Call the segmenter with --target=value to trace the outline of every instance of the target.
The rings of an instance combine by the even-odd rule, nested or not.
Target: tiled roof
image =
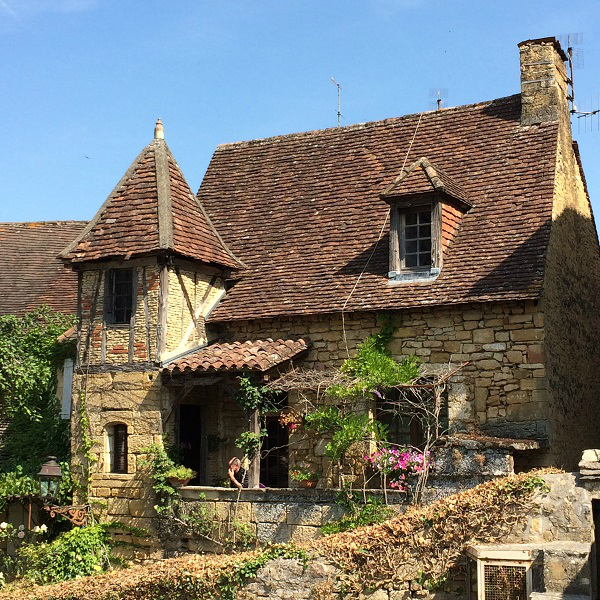
[[[228,371],[238,372],[247,371],[266,371],[297,356],[310,347],[310,341],[306,339],[291,339],[281,340],[266,339],[242,342],[224,343],[216,343],[169,363],[162,371],[174,374],[200,371],[205,372]]]
[[[520,126],[520,95],[499,100],[353,126],[323,130],[221,146],[216,150],[198,194],[220,236],[247,267],[210,318],[217,321],[341,311],[345,303],[348,311],[394,309],[429,305],[538,298],[540,291],[551,220],[558,123],[526,127]],[[466,194],[474,206],[463,218],[458,232],[445,258],[441,274],[434,282],[388,284],[388,224],[381,239],[377,239],[389,215],[389,206],[379,197],[401,172],[403,165],[410,164],[424,156]]]
[[[448,195],[466,205],[471,206],[468,194],[441,169],[432,165],[427,158],[423,157],[416,161],[409,167],[401,171],[401,173],[381,195],[381,199],[394,198],[401,196],[413,196],[417,194],[436,192],[440,192]]]
[[[73,263],[115,258],[124,258],[168,251],[190,258],[233,268],[241,268],[241,264],[232,254],[219,237],[203,209],[198,203],[164,140],[155,138],[138,156],[95,216],[78,239],[63,250],[62,256]]]
[[[56,221],[52,222],[0,223],[0,297],[0,314],[22,314],[43,304],[49,305],[52,309],[71,314],[76,312],[77,294],[77,275],[65,266],[57,257],[60,251],[82,231],[86,223],[78,221]]]

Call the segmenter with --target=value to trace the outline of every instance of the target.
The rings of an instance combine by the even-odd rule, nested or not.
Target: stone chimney
[[[522,41],[518,45],[520,52],[521,92],[522,104],[521,124],[525,126],[551,121],[569,119],[568,88],[568,78],[565,64],[567,57],[557,40],[553,37]]]

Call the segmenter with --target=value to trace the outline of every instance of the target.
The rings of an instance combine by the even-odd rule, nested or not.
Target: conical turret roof
[[[165,141],[162,125],[159,118],[155,130],[155,136],[134,161],[97,213],[80,235],[60,254],[63,259],[72,263],[111,259],[128,259],[132,257],[168,252],[207,263],[233,268],[243,268],[242,264],[227,247],[213,226],[203,208],[192,192]]]

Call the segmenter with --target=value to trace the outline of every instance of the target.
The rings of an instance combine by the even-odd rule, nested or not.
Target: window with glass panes
[[[405,268],[429,268],[432,264],[431,210],[416,210],[402,213],[401,218],[402,234],[401,236],[402,242],[401,254],[402,258],[402,266]]]
[[[131,319],[133,308],[133,269],[113,269],[108,272],[106,302],[106,319],[109,324],[129,324]]]

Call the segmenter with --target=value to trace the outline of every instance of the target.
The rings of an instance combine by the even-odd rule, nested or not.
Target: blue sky
[[[155,118],[162,117],[168,143],[191,186],[196,192],[216,144],[327,127],[336,125],[336,89],[330,79],[333,75],[342,85],[343,125],[369,121],[431,109],[430,89],[448,88],[448,107],[519,93],[518,41],[573,32],[583,32],[584,68],[574,73],[580,107],[600,106],[600,2],[585,0],[496,0],[162,0],[0,0],[0,221],[20,221],[91,218],[139,151],[151,140]],[[585,132],[583,123],[574,122],[596,216],[600,214],[600,172],[598,168],[600,134],[594,121],[594,132]]]

